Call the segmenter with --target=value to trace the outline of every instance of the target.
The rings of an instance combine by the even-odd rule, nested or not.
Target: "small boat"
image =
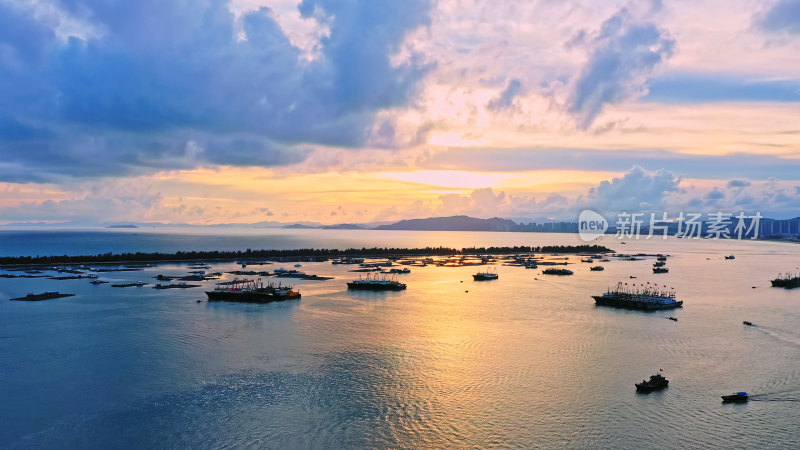
[[[749,326],[754,326],[754,324],[752,322],[748,321],[743,321],[743,324]]]
[[[735,256],[733,255],[730,255],[723,257],[727,260],[731,260],[735,259]]]
[[[651,376],[649,380],[644,380],[640,383],[635,383],[636,388],[638,392],[649,392],[665,388],[668,386],[669,381],[665,378],[659,373]]]
[[[669,269],[665,267],[653,267],[653,272],[654,274],[659,273],[668,273]]]
[[[679,320],[675,317],[669,316],[671,317],[666,317],[670,320],[677,322]]]
[[[730,395],[725,395],[721,396],[723,403],[730,403],[734,402],[739,403],[748,402],[749,397],[747,392],[737,392]]]
[[[605,267],[597,265],[599,266],[594,266],[590,267],[590,270],[593,271],[601,271],[605,269],[603,268]]]

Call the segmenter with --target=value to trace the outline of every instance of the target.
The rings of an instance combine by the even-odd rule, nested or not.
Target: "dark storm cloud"
[[[238,24],[224,0],[107,2],[99,0],[62,0],[58,5],[63,12],[86,23],[98,32],[84,37],[57,37],[58,17],[38,15],[17,5],[0,2],[0,98],[6,100],[0,103],[0,180],[26,181],[43,180],[56,175],[93,176],[132,173],[160,168],[179,168],[206,163],[269,166],[301,161],[307,154],[304,144],[356,147],[363,146],[378,111],[405,104],[416,95],[419,82],[430,68],[412,56],[393,66],[392,61],[408,32],[429,22],[430,1],[308,0],[299,5],[301,13],[325,23],[331,32],[319,42],[319,58],[307,62],[265,8],[245,13]]]

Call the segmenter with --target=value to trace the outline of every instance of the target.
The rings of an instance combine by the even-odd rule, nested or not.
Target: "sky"
[[[276,222],[371,223],[460,214],[486,218],[498,216],[519,221],[573,220],[587,207],[608,214],[639,211],[759,213],[783,219],[800,215],[800,0],[591,1],[433,0],[141,0],[133,2],[100,0],[0,0],[0,223],[101,224],[135,222],[207,224]]]

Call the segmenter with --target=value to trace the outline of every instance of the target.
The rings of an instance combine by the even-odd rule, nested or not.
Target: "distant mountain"
[[[344,230],[365,229],[365,227],[357,224],[337,224],[335,225],[331,225],[321,227],[324,229],[335,229]]]
[[[297,223],[293,224],[283,226],[283,228],[288,229],[313,229],[318,228],[320,227],[313,226]]]
[[[389,225],[381,225],[375,228],[378,230],[416,230],[439,231],[516,231],[518,225],[513,221],[499,218],[481,219],[461,215],[463,216],[439,217],[420,219],[403,220]]]
[[[110,225],[105,228],[120,229],[134,229],[139,228],[138,226],[131,224],[120,224],[116,225]]]

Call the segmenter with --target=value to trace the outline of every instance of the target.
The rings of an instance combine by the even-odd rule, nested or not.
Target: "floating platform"
[[[12,301],[40,301],[68,297],[75,296],[75,294],[70,294],[54,291],[52,292],[48,292],[37,294],[30,293],[23,297],[13,298],[9,299]]]

